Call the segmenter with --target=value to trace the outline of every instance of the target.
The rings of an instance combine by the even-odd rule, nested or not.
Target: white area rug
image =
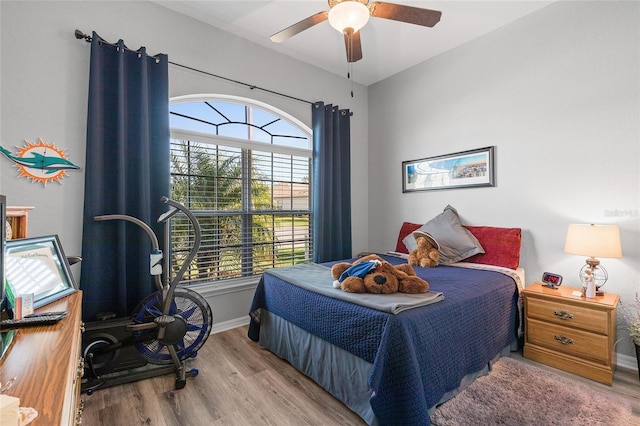
[[[431,423],[438,426],[485,425],[610,425],[621,426],[630,424],[631,416],[631,409],[628,402],[610,395],[604,395],[578,382],[510,358],[501,358],[493,367],[489,375],[479,378],[457,396],[437,408],[431,416]]]

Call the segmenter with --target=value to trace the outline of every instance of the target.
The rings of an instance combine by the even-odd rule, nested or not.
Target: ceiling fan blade
[[[344,32],[344,38],[348,63],[356,62],[363,58],[362,53],[360,34],[360,31],[354,32],[351,28],[347,28]]]
[[[383,2],[374,2],[369,5],[370,14],[375,17],[400,21],[428,27],[432,27],[439,22],[442,12],[440,11],[433,10]]]
[[[273,34],[270,38],[273,42],[282,42],[295,35],[314,26],[327,20],[328,18],[328,11],[322,11],[292,25],[277,33]]]

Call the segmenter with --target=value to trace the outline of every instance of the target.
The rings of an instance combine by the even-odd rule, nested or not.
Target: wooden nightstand
[[[581,290],[562,286],[557,289],[549,289],[541,283],[534,283],[523,290],[525,313],[525,334],[524,357],[557,368],[610,385],[612,381],[615,368],[615,354],[613,347],[616,337],[616,311],[620,296],[610,293],[606,293],[593,299],[572,295],[572,292]]]

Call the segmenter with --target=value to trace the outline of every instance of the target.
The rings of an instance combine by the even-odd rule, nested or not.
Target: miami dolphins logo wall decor
[[[63,149],[57,148],[52,144],[46,144],[40,139],[36,145],[26,140],[26,146],[18,147],[18,151],[15,155],[0,145],[0,153],[16,164],[14,164],[21,172],[18,177],[25,177],[30,179],[34,182],[41,182],[45,187],[48,182],[55,181],[59,183],[62,178],[68,175],[66,170],[78,170],[81,168],[67,159]]]

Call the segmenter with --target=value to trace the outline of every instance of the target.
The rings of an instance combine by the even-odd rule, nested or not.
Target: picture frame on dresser
[[[10,240],[6,242],[5,262],[7,287],[13,297],[33,293],[33,308],[35,309],[59,299],[77,291],[78,287],[70,270],[70,266],[59,239],[57,235]]]
[[[494,145],[488,147],[402,162],[403,186],[403,193],[407,192],[445,189],[495,186]]]

